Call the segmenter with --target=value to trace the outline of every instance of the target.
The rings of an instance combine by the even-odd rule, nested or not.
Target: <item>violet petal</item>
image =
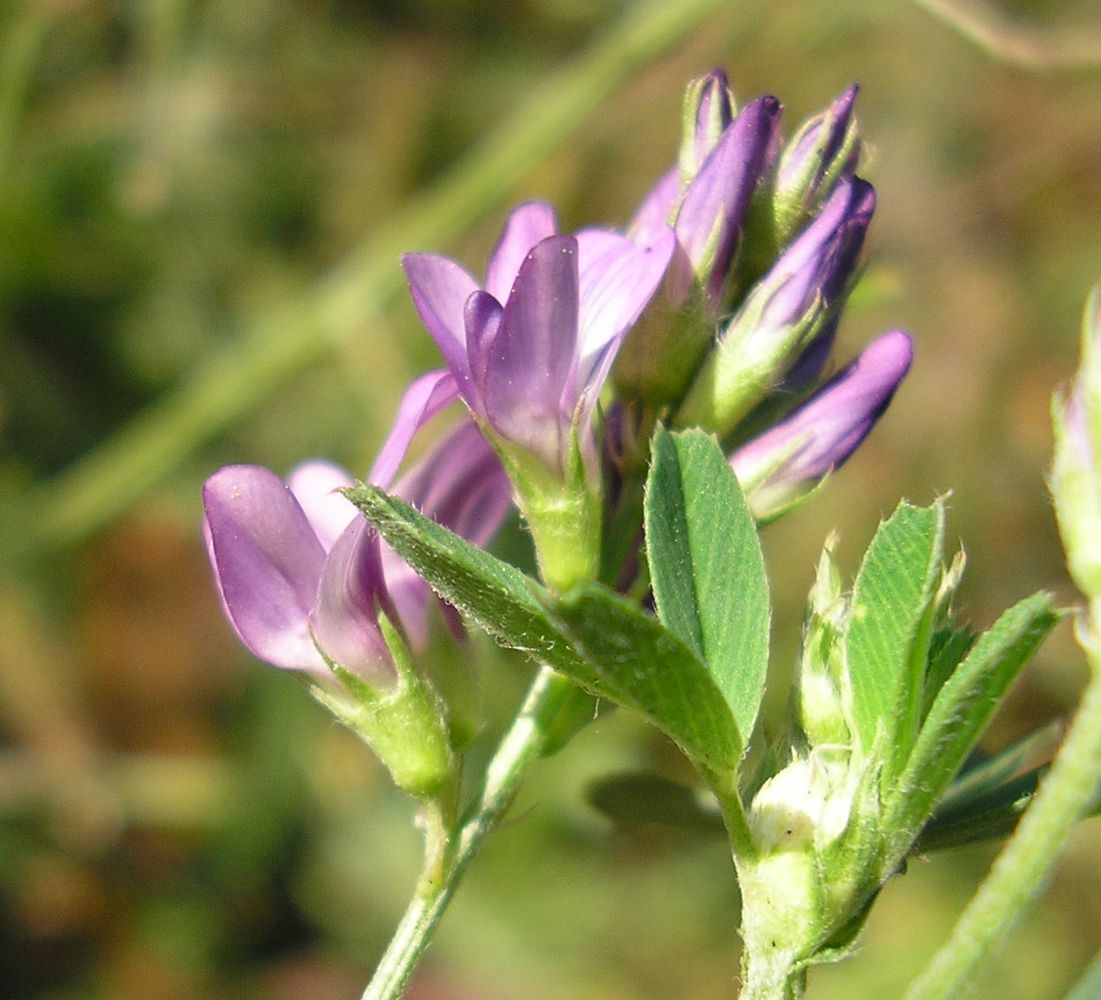
[[[563,431],[559,417],[559,399],[576,363],[579,287],[577,242],[573,237],[554,236],[539,242],[525,260],[504,310],[487,367],[483,401],[489,421],[506,438],[537,453],[552,464],[557,464],[562,451],[560,444]]]
[[[460,389],[465,395],[470,379],[463,323],[463,307],[472,292],[478,289],[478,284],[463,268],[450,259],[432,254],[409,253],[401,259],[415,307],[423,323],[436,342],[444,358],[459,384]]]
[[[217,586],[227,617],[243,644],[257,657],[279,667],[304,670],[328,676],[328,672],[309,635],[308,614],[314,602],[326,552],[298,502],[283,481],[270,470],[254,466],[229,466],[216,471],[204,484],[204,530]]]
[[[491,255],[488,263],[485,289],[501,303],[506,302],[521,266],[528,254],[537,243],[556,233],[556,220],[553,208],[548,204],[541,202],[528,202],[517,207],[508,217],[497,245]]]
[[[371,483],[384,487],[388,486],[401,463],[413,438],[421,426],[458,397],[459,386],[451,370],[435,370],[418,377],[407,388],[399,405],[398,412],[391,430],[372,468],[369,479]]]
[[[713,299],[719,295],[740,241],[742,225],[749,203],[761,177],[770,167],[775,157],[781,105],[775,97],[765,96],[753,100],[738,114],[687,189],[676,222],[677,236],[697,270],[708,260],[707,291]]]
[[[782,467],[770,473],[769,487],[774,488],[811,482],[842,465],[862,442],[886,408],[909,368],[913,357],[913,341],[902,331],[890,331],[873,341],[860,356],[778,424],[737,450],[730,461],[740,479],[751,481],[776,462],[776,456],[785,456]]]
[[[331,660],[366,680],[374,683],[392,679],[393,674],[388,651],[377,624],[379,604],[384,598],[382,568],[377,534],[363,518],[356,518],[336,541],[325,562],[317,592],[316,603],[311,616],[313,634],[317,644]]]
[[[353,485],[353,480],[343,468],[331,462],[318,460],[300,464],[291,471],[287,478],[287,485],[305,514],[324,549],[328,551],[357,513],[355,506],[337,491]]]

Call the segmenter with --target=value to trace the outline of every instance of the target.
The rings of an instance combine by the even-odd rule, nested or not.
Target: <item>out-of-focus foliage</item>
[[[240,459],[284,469],[314,453],[366,470],[404,382],[435,359],[407,302],[362,317],[360,334],[270,393],[266,402],[92,539],[0,570],[0,970],[12,997],[355,997],[412,888],[419,847],[410,808],[355,739],[331,726],[291,678],[246,660],[216,610],[197,533],[200,480],[217,465]],[[626,6],[623,2],[386,0],[366,2],[26,0],[0,11],[0,498],[6,508],[115,434],[262,313],[305,295],[358,243],[452,164]],[[983,628],[998,609],[1043,586],[1071,600],[1042,479],[1050,451],[1049,392],[1073,371],[1081,298],[1101,273],[1101,68],[1043,74],[995,62],[915,4],[740,2],[639,75],[455,246],[414,247],[482,261],[509,202],[538,195],[559,204],[565,226],[621,223],[676,150],[682,84],[693,75],[723,64],[742,99],[769,90],[786,102],[789,129],[855,79],[880,207],[870,235],[871,271],[841,333],[841,358],[889,324],[908,327],[919,346],[914,371],[883,424],[814,502],[764,536],[776,607],[776,666],[790,663],[816,554],[829,527],[841,530],[840,560],[849,572],[877,522],[904,494],[920,504],[951,490],[949,526],[970,554],[961,602]],[[615,832],[584,803],[588,780],[643,767],[686,778],[675,751],[625,712],[601,718],[564,752],[538,766],[510,821],[476,861],[414,987],[414,998],[728,997],[736,970],[737,902],[730,863],[718,843],[683,832]],[[883,892],[855,960],[813,973],[812,995],[823,999],[895,996],[939,940],[993,854],[976,848],[915,865]],[[978,986],[978,996],[1057,1000],[1090,960],[1101,929],[1101,835],[1086,824],[1050,893]],[[1003,742],[1072,705],[1081,672],[1069,634],[1056,634],[994,728]],[[1004,6],[1042,28],[1097,30],[1098,3],[1037,1]],[[486,710],[498,722],[510,713],[530,668],[493,653],[486,664]]]

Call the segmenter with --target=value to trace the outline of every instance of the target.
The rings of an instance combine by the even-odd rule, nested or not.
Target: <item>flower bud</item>
[[[851,729],[845,708],[843,639],[849,607],[841,592],[840,576],[835,555],[837,535],[830,535],[820,556],[815,584],[810,595],[801,651],[797,698],[798,725],[810,746],[830,745],[847,747],[851,742]]]
[[[781,421],[737,450],[730,460],[757,520],[772,520],[810,492],[820,480],[847,460],[871,430],[888,405],[912,363],[913,349],[909,336],[899,331],[888,332],[875,341],[853,362]]]
[[[678,163],[681,185],[686,186],[694,177],[733,119],[735,111],[735,104],[726,73],[719,68],[691,82],[686,90],[683,107],[683,131]]]
[[[719,343],[696,378],[675,421],[681,426],[700,426],[723,435],[729,432],[778,382],[827,325],[847,289],[875,206],[874,190],[866,182],[856,179],[837,188],[819,215],[789,247],[756,286],[720,336]]]
[[[778,164],[773,201],[774,226],[778,244],[783,245],[805,220],[816,212],[821,201],[828,196],[838,180],[852,176],[860,156],[861,144],[854,112],[855,99],[859,88],[854,84],[841,94],[826,111],[806,121],[788,144]]]
[[[1080,367],[1069,392],[1055,397],[1052,408],[1055,437],[1055,446],[1050,485],[1070,573],[1079,589],[1091,600],[1101,599],[1101,286],[1096,286],[1088,302],[1083,323]]]

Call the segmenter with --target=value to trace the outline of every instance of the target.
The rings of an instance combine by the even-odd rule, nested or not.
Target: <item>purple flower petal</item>
[[[492,362],[491,352],[500,328],[503,309],[498,300],[488,292],[476,291],[467,300],[464,311],[469,361],[474,391],[466,401],[473,412],[483,419],[488,419],[484,408],[483,399],[486,389],[486,374]]]
[[[485,289],[501,303],[506,302],[524,260],[537,243],[556,233],[556,220],[553,208],[544,202],[528,202],[517,207],[508,218],[498,243],[489,259]]]
[[[266,469],[253,466],[228,466],[217,471],[204,485],[204,532],[219,594],[228,618],[241,641],[256,657],[283,668],[304,670],[326,677],[330,675],[310,636],[307,616],[315,600],[326,552],[298,502],[280,478]]]
[[[647,244],[662,230],[672,223],[674,210],[680,197],[680,183],[679,168],[673,167],[664,174],[646,196],[638,209],[627,230],[629,236],[640,244]]]
[[[478,546],[486,545],[497,532],[513,506],[511,485],[495,453],[472,421],[467,420],[445,438],[395,486],[395,493],[417,508],[425,515]],[[431,594],[426,583],[388,547],[382,546],[382,558],[387,590],[397,611],[407,637],[416,650],[427,641],[427,605]]]
[[[456,263],[450,259],[430,254],[409,253],[401,259],[417,313],[437,344],[465,397],[470,378],[463,321],[463,308],[467,299],[479,287],[474,279]]]
[[[859,90],[858,84],[852,84],[834,100],[826,112],[809,120],[799,131],[783,154],[777,169],[776,189],[783,194],[794,190],[801,180],[805,186],[804,200],[809,210],[815,200],[827,192],[821,189],[828,173],[835,172],[844,177],[854,171],[859,155],[859,142],[855,141],[853,120],[855,103]],[[847,146],[851,146],[843,163],[837,164],[837,159],[845,150]],[[814,168],[809,177],[803,177],[809,167]]]
[[[373,684],[394,679],[388,651],[377,624],[377,613],[385,595],[378,537],[364,519],[356,518],[335,542],[324,564],[310,621],[316,642],[331,660]]]
[[[293,469],[287,478],[287,486],[301,507],[326,552],[358,513],[355,506],[337,491],[353,485],[353,480],[343,468],[327,461],[318,460],[301,464]]]
[[[576,356],[579,292],[577,241],[573,237],[553,236],[538,243],[524,262],[504,310],[486,373],[483,402],[489,421],[502,436],[542,456],[552,467],[558,465],[562,451],[558,416],[561,391],[575,368]]]
[[[839,185],[827,202],[819,216],[811,222],[782,255],[761,282],[752,297],[767,296],[767,301],[756,322],[756,338],[765,339],[798,324],[816,300],[826,305],[833,302],[849,282],[875,207],[875,192],[871,185],[857,177]]]
[[[681,171],[690,179],[697,171],[732,121],[734,114],[734,103],[727,75],[722,69],[716,69],[690,84],[685,98],[686,134],[682,141],[680,160]],[[688,119],[692,122],[691,130],[687,129]]]
[[[666,226],[655,232],[649,245],[642,245],[608,230],[590,229],[578,233],[579,291],[578,370],[579,389],[584,389],[608,345],[622,337],[637,320],[659,286],[670,261],[676,241],[672,230]]]
[[[401,401],[395,421],[370,473],[370,483],[384,487],[388,486],[401,463],[413,438],[420,427],[458,397],[460,387],[451,371],[437,370],[425,374],[415,379],[406,390]]]
[[[902,331],[889,331],[870,344],[859,357],[777,425],[737,450],[731,459],[731,464],[745,485],[767,478],[764,488],[769,494],[787,494],[815,481],[844,463],[862,442],[886,408],[909,368],[913,357],[913,341]]]
[[[741,229],[749,203],[761,177],[770,167],[775,158],[781,105],[775,97],[765,96],[752,101],[738,114],[687,189],[676,222],[677,236],[697,271],[706,264],[708,277],[704,285],[710,297],[717,301],[727,276],[741,237]]]

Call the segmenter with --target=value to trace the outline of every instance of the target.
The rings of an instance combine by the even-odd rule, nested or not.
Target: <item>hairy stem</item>
[[[452,831],[432,826],[432,814],[427,817],[425,866],[415,893],[361,1000],[397,1000],[401,997],[470,861],[511,804],[527,768],[540,754],[557,718],[582,691],[548,668],[541,668],[520,711],[488,765],[480,791]]]
[[[995,863],[992,870],[955,925],[949,939],[906,993],[905,1000],[947,1000],[958,995],[978,965],[1011,930],[1052,872],[1075,825],[1091,805],[1096,794],[1101,753],[1101,647],[1095,634],[1083,636],[1083,644],[1090,662],[1091,677],[1061,749],[1016,832]]]

